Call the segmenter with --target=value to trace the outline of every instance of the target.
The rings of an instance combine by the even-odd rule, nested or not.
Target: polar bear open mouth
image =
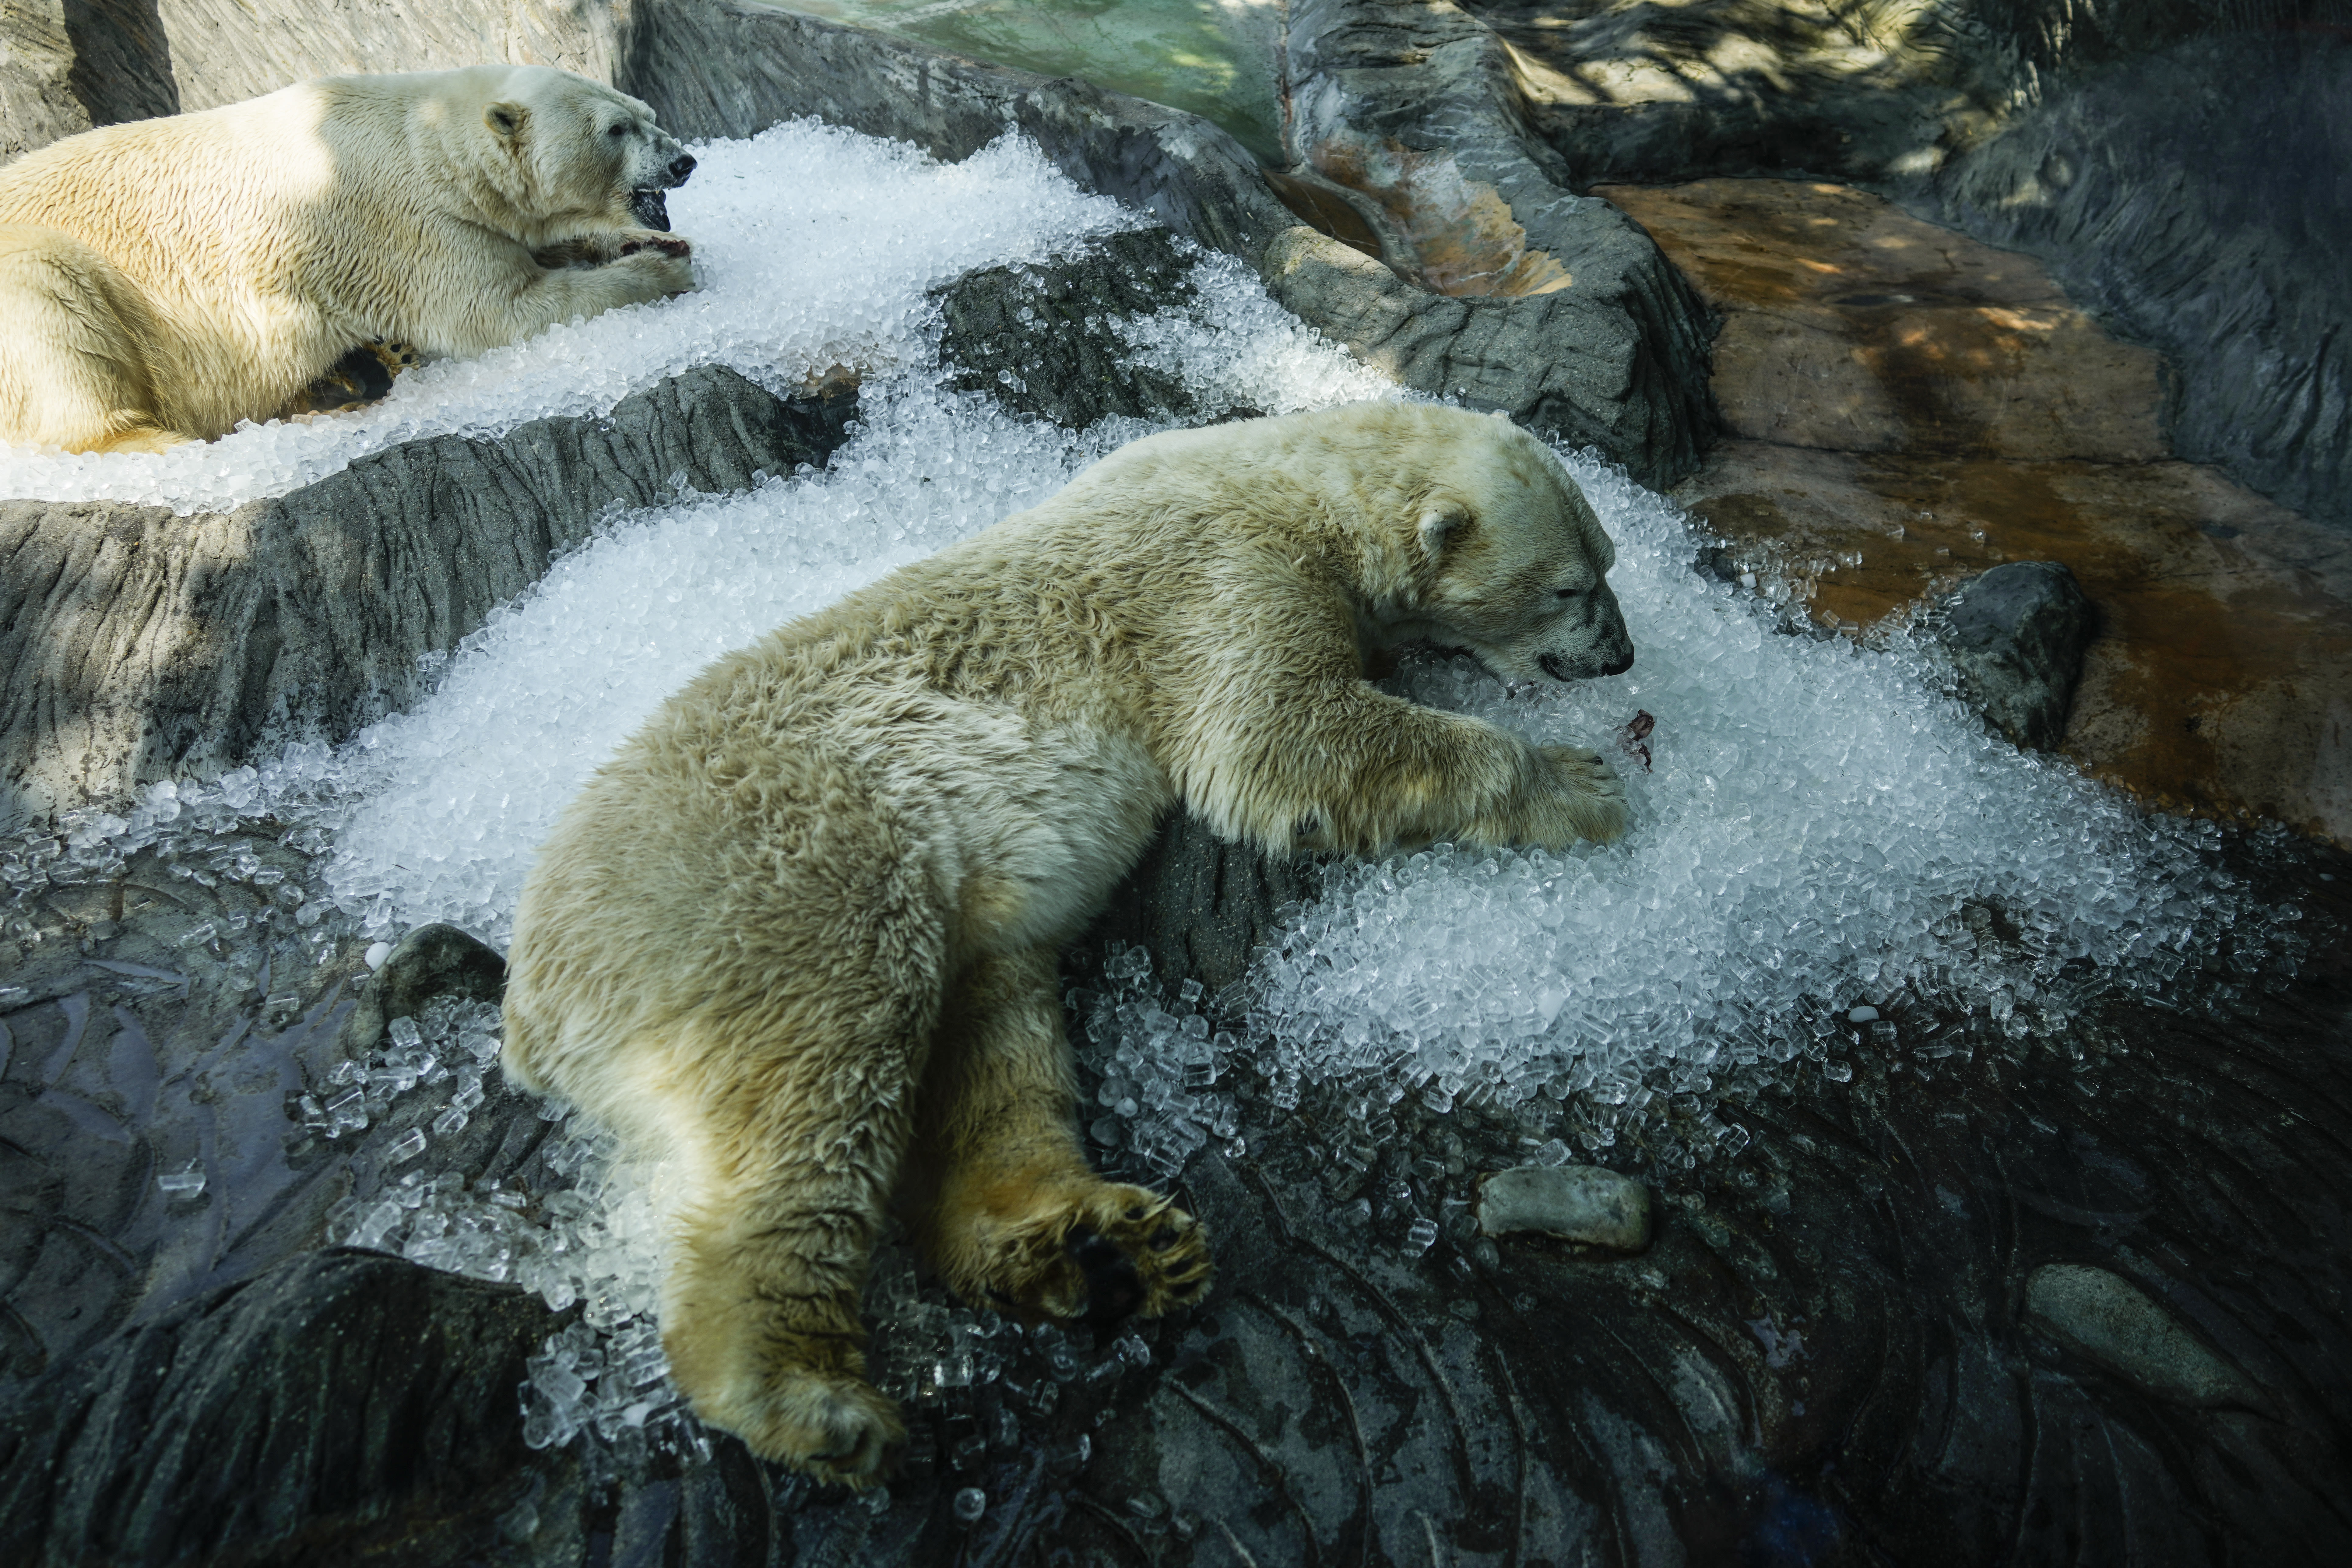
[[[630,197],[630,208],[633,216],[642,227],[666,232],[670,229],[664,188],[648,188],[632,190]]]

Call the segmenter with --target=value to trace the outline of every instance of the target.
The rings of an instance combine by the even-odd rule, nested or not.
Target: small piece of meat
[[[1637,710],[1635,717],[1619,731],[1620,746],[1630,755],[1639,759],[1645,772],[1652,769],[1652,753],[1646,742],[1655,725],[1654,718],[1645,710]]]

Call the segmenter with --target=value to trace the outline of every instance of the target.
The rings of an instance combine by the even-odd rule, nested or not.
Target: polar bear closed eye
[[[1633,655],[1605,586],[1609,541],[1550,454],[1510,424],[1438,407],[1379,404],[1158,436],[1120,449],[1047,501],[713,664],[629,740],[571,805],[530,874],[519,911],[505,1005],[509,1074],[571,1099],[647,1155],[674,1161],[684,1192],[660,1316],[675,1376],[699,1415],[769,1457],[854,1486],[873,1483],[901,1431],[894,1406],[865,1379],[858,1301],[877,1227],[894,1194],[929,1261],[966,1298],[1028,1317],[1151,1315],[1201,1296],[1211,1272],[1204,1230],[1157,1194],[1097,1177],[1079,1141],[1055,965],[1178,802],[1223,835],[1284,852],[1302,837],[1355,851],[1430,840],[1554,846],[1620,836],[1629,824],[1622,789],[1601,759],[1382,693],[1364,678],[1368,649],[1424,637],[1474,648],[1506,676],[1544,679],[1623,667]]]
[[[689,242],[668,233],[659,193],[686,180],[695,164],[640,101],[572,74],[543,67],[482,66],[450,71],[321,79],[223,109],[111,126],[62,140],[0,170],[0,440],[84,450],[154,450],[274,416],[350,349],[375,339],[401,342],[436,355],[471,355],[526,338],[554,323],[690,289]]]

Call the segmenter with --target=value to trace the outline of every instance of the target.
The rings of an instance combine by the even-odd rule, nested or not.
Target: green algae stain
[[[1050,76],[1079,78],[1105,88],[1195,113],[1225,129],[1265,164],[1283,165],[1274,59],[1281,16],[1280,0],[767,0],[804,14],[913,37],[988,62]]]

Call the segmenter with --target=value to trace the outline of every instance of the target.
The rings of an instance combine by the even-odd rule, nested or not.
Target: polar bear
[[[322,79],[222,109],[97,129],[54,143],[0,172],[0,440],[82,451],[154,450],[274,416],[350,349],[377,339],[411,344],[431,355],[468,355],[522,340],[553,323],[690,289],[689,243],[667,232],[659,192],[682,183],[695,164],[641,101],[572,74],[543,67],[483,66],[448,71]]]
[[[675,1376],[702,1418],[743,1436],[756,1452],[835,1481],[870,1484],[901,1430],[893,1405],[863,1378],[859,1297],[872,1240],[895,1190],[918,1246],[961,1294],[1024,1316],[1154,1314],[1199,1296],[1211,1268],[1202,1228],[1153,1192],[1097,1178],[1078,1137],[1055,966],[1179,801],[1222,834],[1280,853],[1310,845],[1360,852],[1440,840],[1551,846],[1618,837],[1629,824],[1622,786],[1601,757],[1387,695],[1365,679],[1366,658],[1411,641],[1465,648],[1506,679],[1565,680],[1623,671],[1634,656],[1606,576],[1614,551],[1586,500],[1547,448],[1505,419],[1437,406],[1375,404],[1150,437],[1102,460],[1050,500],[713,664],[629,740],[567,809],[529,875],[518,912],[504,1014],[509,1075],[572,1101],[681,1176],[661,1321]]]

